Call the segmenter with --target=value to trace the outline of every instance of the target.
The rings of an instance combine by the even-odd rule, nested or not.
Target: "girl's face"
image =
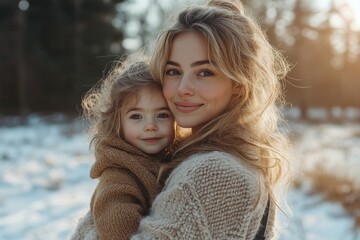
[[[200,127],[221,114],[228,105],[233,94],[233,85],[232,81],[221,73],[218,69],[211,65],[208,55],[206,40],[199,34],[191,31],[179,34],[175,38],[172,45],[170,55],[165,68],[163,91],[166,100],[179,126],[186,128],[196,128]]]
[[[123,110],[122,118],[123,134],[125,141],[144,152],[148,154],[155,154],[160,152],[170,145],[173,141],[175,132],[174,127],[174,119],[168,107],[160,89],[156,89],[148,87],[143,87],[137,93],[137,97],[131,98],[126,106]]]

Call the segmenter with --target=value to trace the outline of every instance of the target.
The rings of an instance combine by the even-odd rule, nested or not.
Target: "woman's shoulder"
[[[210,152],[195,154],[185,160],[177,167],[174,170],[168,179],[165,188],[171,190],[180,189],[184,186],[188,186],[201,202],[207,206],[209,201],[209,196],[211,196],[211,206],[218,206],[232,201],[231,206],[241,206],[253,210],[255,206],[261,197],[266,195],[265,181],[261,172],[248,164],[246,164],[245,160],[228,153],[217,151]]]
[[[217,151],[212,151],[210,152],[200,153],[191,156],[184,160],[178,167],[178,169],[183,170],[191,170],[188,172],[193,174],[194,170],[202,170],[206,169],[211,170],[215,170],[219,169],[224,170],[228,169],[229,170],[240,171],[246,173],[253,173],[254,169],[251,168],[244,160],[237,157],[231,154],[225,152]]]
[[[214,180],[223,179],[223,181],[232,180],[238,180],[236,181],[244,180],[250,183],[258,184],[258,178],[261,174],[256,170],[248,165],[244,160],[237,157],[231,154],[225,152],[215,151],[210,152],[195,154],[191,156],[186,159],[177,167],[173,171],[168,180],[175,182],[197,182]]]

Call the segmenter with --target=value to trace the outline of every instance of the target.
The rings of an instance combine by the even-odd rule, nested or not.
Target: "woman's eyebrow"
[[[193,67],[206,64],[210,64],[210,61],[206,59],[207,60],[203,60],[197,61],[191,64],[190,66]]]
[[[178,67],[180,67],[180,64],[177,63],[169,60],[165,63],[168,65],[172,65]]]
[[[205,64],[210,64],[210,62],[207,58],[206,60],[200,60],[192,63],[190,66],[193,67]],[[169,60],[168,60],[166,64],[168,65],[172,65],[178,67],[180,67],[180,64],[176,62]]]

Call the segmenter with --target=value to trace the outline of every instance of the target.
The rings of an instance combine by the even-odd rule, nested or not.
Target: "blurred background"
[[[34,112],[52,112],[56,111],[77,113],[81,96],[105,74],[110,64],[124,54],[135,51],[152,41],[155,31],[160,27],[165,15],[187,2],[178,0],[148,0],[144,1],[126,0],[20,0],[0,0],[0,108],[1,114],[26,114]],[[284,52],[293,68],[287,80],[287,99],[292,106],[300,107],[302,117],[306,118],[308,108],[319,107],[328,110],[331,118],[331,108],[338,107],[342,110],[360,106],[360,66],[360,3],[356,0],[243,0],[248,8],[264,27],[271,43]]]
[[[88,172],[94,158],[88,146],[90,140],[79,117],[81,113],[80,101],[83,95],[105,75],[115,61],[125,54],[133,53],[141,48],[150,46],[155,34],[168,14],[191,1],[179,0],[0,0],[0,239],[66,239],[72,231],[78,218],[88,209],[89,201],[96,181],[89,179]],[[286,80],[286,96],[287,104],[283,114],[287,121],[284,127],[294,146],[294,163],[298,172],[288,200],[294,214],[281,216],[283,228],[280,239],[360,239],[360,180],[358,174],[360,164],[360,0],[242,0],[249,12],[256,17],[265,30],[271,43],[283,52],[293,67]]]

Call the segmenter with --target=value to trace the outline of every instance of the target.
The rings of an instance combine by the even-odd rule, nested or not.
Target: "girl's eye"
[[[160,118],[170,118],[171,117],[170,114],[166,113],[159,113],[157,117]]]
[[[212,76],[215,74],[213,72],[206,70],[204,70],[200,72],[199,75],[199,76],[204,77]]]
[[[129,118],[132,119],[139,120],[137,119],[142,119],[142,116],[139,114],[132,114],[132,116],[131,114]]]
[[[171,76],[180,75],[180,72],[178,70],[174,69],[170,69],[166,71],[165,74]]]

